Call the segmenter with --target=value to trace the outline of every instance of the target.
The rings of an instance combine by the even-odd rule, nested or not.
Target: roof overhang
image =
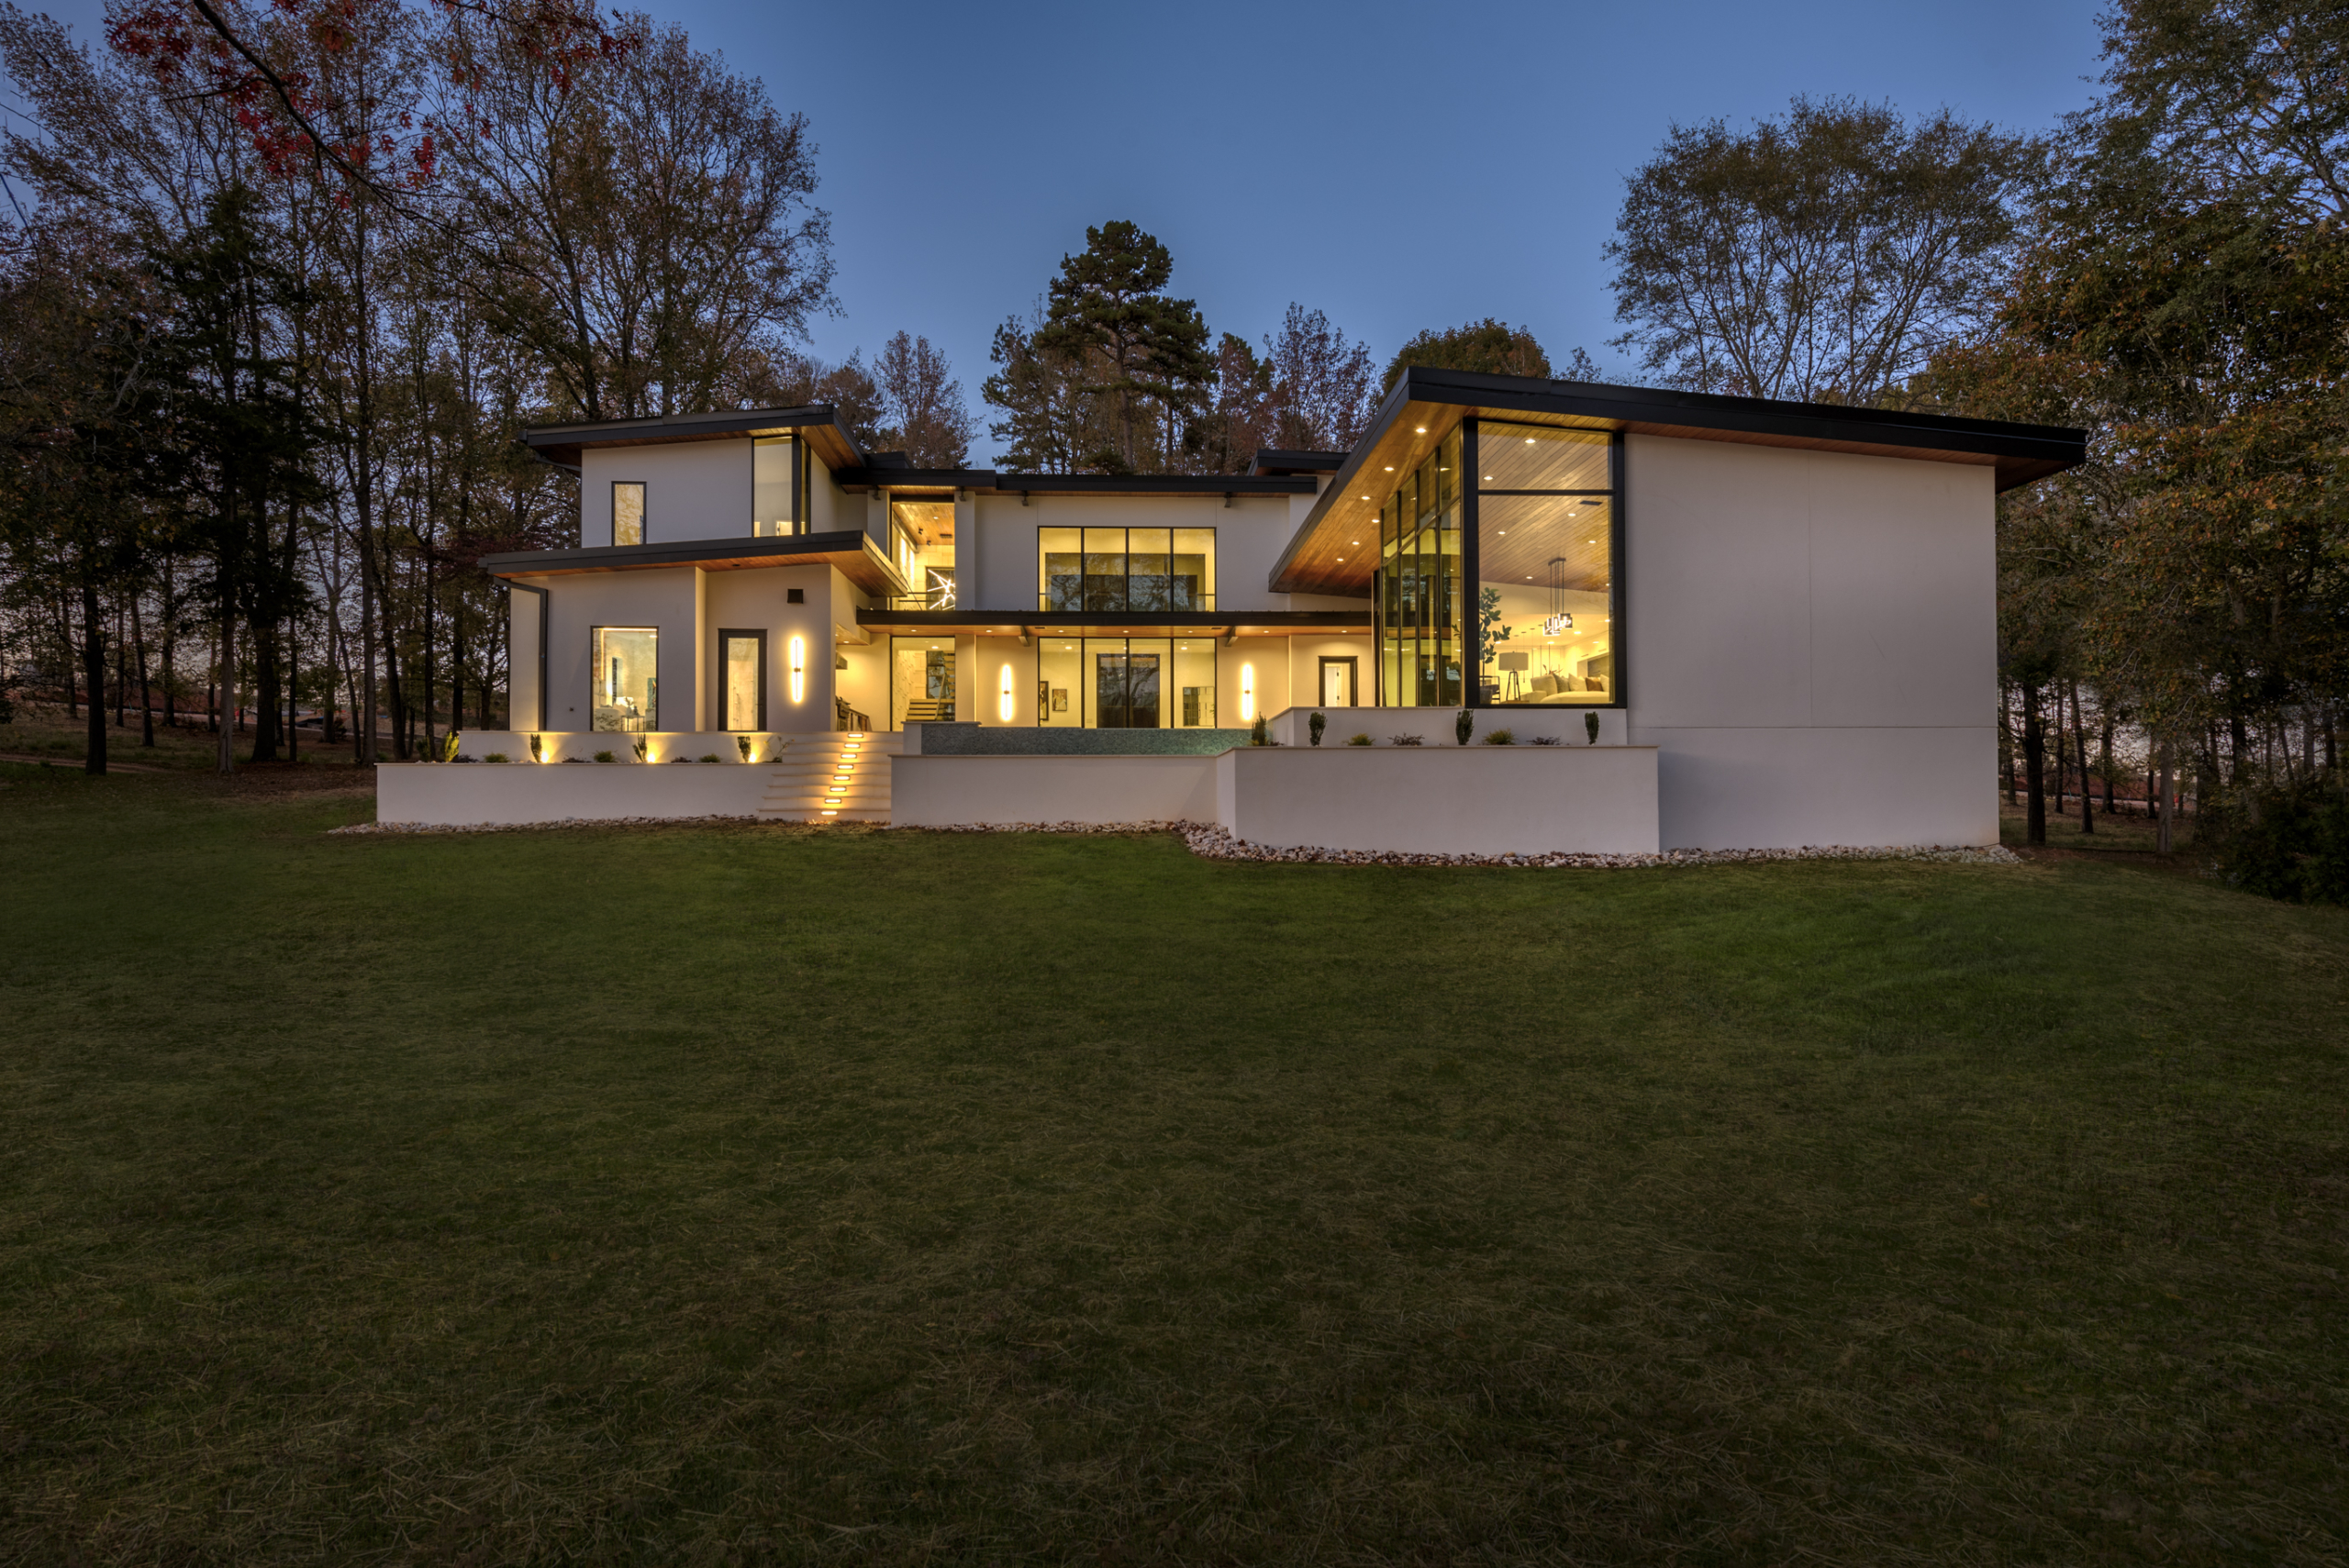
[[[815,405],[797,407],[736,410],[620,421],[606,421],[527,428],[520,434],[522,442],[549,462],[577,472],[584,450],[796,435],[806,439],[830,470],[859,468],[866,462],[830,405]]]
[[[1992,467],[2000,492],[2078,464],[2086,457],[2086,431],[1873,408],[1820,405],[1409,367],[1382,404],[1369,429],[1295,534],[1272,573],[1268,586],[1276,593],[1368,593],[1376,552],[1353,544],[1377,525],[1377,513],[1392,485],[1382,479],[1386,468],[1408,473],[1466,416],[1572,428],[1891,457]],[[1383,476],[1378,485],[1358,483],[1364,473]]]
[[[491,575],[507,578],[692,567],[713,572],[825,564],[838,568],[853,584],[870,595],[898,595],[907,591],[894,565],[864,532],[849,531],[776,538],[753,538],[495,554],[483,557],[479,565]]]
[[[912,636],[959,634],[1136,638],[1184,638],[1296,635],[1305,633],[1368,635],[1372,628],[1371,607],[1367,601],[1360,610],[1218,612],[1130,611],[1054,616],[1044,612],[859,610],[858,622],[866,630]]]

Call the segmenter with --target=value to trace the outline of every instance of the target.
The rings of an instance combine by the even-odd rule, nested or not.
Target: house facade
[[[515,757],[800,765],[864,784],[828,795],[818,776],[775,814],[892,820],[986,820],[1147,819],[1278,774],[1297,809],[1290,835],[1350,801],[1393,825],[1344,828],[1358,839],[1425,839],[1406,819],[1446,816],[1518,820],[1523,835],[1570,831],[1572,795],[1644,795],[1655,846],[1712,848],[1996,841],[1995,495],[2081,461],[2082,432],[1956,418],[1411,368],[1349,452],[1262,452],[1247,475],[1108,477],[918,470],[860,450],[827,406],[536,428],[528,444],[581,477],[579,545],[484,561],[512,589],[512,736],[467,736],[465,751]],[[401,781],[417,812],[480,810],[456,782]],[[710,784],[485,782],[464,788],[720,791]],[[1293,757],[1233,759],[1259,717]],[[1455,745],[1464,710],[1477,740],[1505,729],[1524,749]]]

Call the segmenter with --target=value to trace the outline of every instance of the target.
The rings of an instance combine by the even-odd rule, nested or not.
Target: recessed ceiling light
[[[1427,428],[1423,427],[1418,427],[1415,433],[1423,434],[1427,433]]]
[[[1535,444],[1535,439],[1533,438],[1524,438],[1525,444]]]

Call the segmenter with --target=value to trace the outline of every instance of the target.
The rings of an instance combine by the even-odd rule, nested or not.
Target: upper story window
[[[811,451],[807,444],[791,437],[757,439],[753,445],[753,509],[752,530],[754,537],[785,537],[810,532]]]
[[[1210,611],[1215,608],[1214,528],[1040,528],[1040,609],[1072,614],[1141,611]]]
[[[613,545],[640,545],[645,542],[647,487],[643,482],[619,481],[612,484]]]
[[[955,507],[951,498],[893,498],[890,506],[893,559],[907,591],[893,600],[893,608],[915,610],[941,610],[957,608]]]

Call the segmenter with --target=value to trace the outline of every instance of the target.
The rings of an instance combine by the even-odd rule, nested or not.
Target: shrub
[[[1260,713],[1252,724],[1250,733],[1250,745],[1257,747],[1266,746],[1268,740],[1266,720],[1264,716]]]
[[[1508,746],[1515,744],[1513,730],[1504,728],[1493,731],[1486,735],[1482,743],[1488,746]]]
[[[741,760],[745,764],[751,761],[752,748],[752,740],[748,735],[738,736],[737,743]]]
[[[1553,735],[1547,736],[1537,736],[1530,738],[1530,743],[1534,746],[1553,747],[1563,744],[1562,738]]]
[[[1598,715],[1595,712],[1586,712],[1585,716],[1585,727],[1588,743],[1595,744],[1598,737],[1600,725]]]
[[[677,756],[668,760],[672,765],[691,765],[692,760],[683,756]]]
[[[576,764],[583,763],[584,760],[576,757],[570,757],[562,760],[568,764]],[[607,761],[611,760],[607,752],[601,760]]]
[[[1469,745],[1475,724],[1473,711],[1464,708],[1459,712],[1455,721],[1455,733],[1457,744],[1464,746]]]
[[[1367,732],[1356,734],[1349,739],[1346,744],[1350,746],[1369,747],[1374,743],[1371,736]]]
[[[543,755],[543,737],[534,732],[529,738],[530,753],[534,762],[541,762]]]
[[[1390,744],[1397,746],[1417,747],[1423,744],[1423,737],[1414,734],[1390,736]]]
[[[2197,840],[2208,848],[2213,868],[2228,884],[2265,896],[2292,902],[2349,903],[2349,795],[2338,786],[2304,785],[2230,791],[2210,801],[2197,820]]]
[[[713,752],[702,755],[698,760],[701,763],[709,764],[719,763],[720,758]]]
[[[1321,743],[1327,722],[1325,714],[1317,710],[1311,714],[1308,720],[1309,740],[1311,747],[1319,747]]]
[[[504,752],[493,752],[486,755],[484,761],[488,763],[496,764],[507,763],[509,760]]]
[[[649,740],[645,737],[640,735],[634,738],[631,742],[631,749],[638,762],[646,762],[649,759]]]
[[[616,762],[616,757],[614,752],[608,750],[603,750],[595,753],[594,762],[600,763],[611,763]]]

